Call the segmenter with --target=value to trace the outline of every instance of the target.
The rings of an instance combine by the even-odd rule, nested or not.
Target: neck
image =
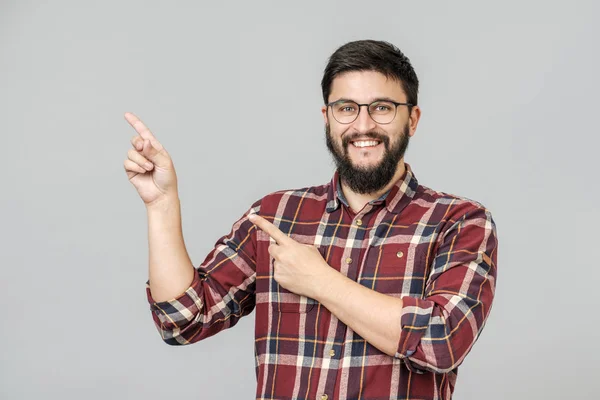
[[[395,174],[387,185],[378,191],[371,193],[362,194],[352,191],[344,181],[343,179],[340,179],[341,187],[343,193],[351,209],[356,213],[363,209],[365,205],[371,201],[375,200],[391,189],[392,186],[401,178],[405,171],[406,167],[403,159],[402,158],[398,164]]]

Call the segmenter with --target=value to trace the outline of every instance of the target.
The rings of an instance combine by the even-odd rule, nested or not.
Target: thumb
[[[162,167],[170,167],[170,158],[168,154],[162,145],[158,142],[152,143],[152,141],[145,138],[142,152],[144,156],[150,160],[155,166]]]

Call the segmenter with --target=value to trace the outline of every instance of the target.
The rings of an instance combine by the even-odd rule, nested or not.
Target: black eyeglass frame
[[[392,123],[396,117],[397,113],[398,106],[403,105],[408,106],[409,109],[415,105],[411,103],[407,103],[397,102],[387,99],[381,99],[375,100],[368,104],[361,104],[356,102],[352,100],[345,99],[341,99],[326,104],[326,108],[332,107],[332,116],[338,123],[343,124],[350,124],[354,122],[358,117],[360,113],[363,105],[367,107],[367,111],[371,119],[377,123],[382,125],[386,125]],[[370,110],[371,105],[380,102],[386,102],[394,104],[395,107],[394,111],[394,115],[391,121],[386,123],[381,123],[375,120],[372,116]],[[332,106],[337,103],[355,103],[358,107],[358,111],[355,117],[352,121],[348,122],[340,122],[335,116]]]

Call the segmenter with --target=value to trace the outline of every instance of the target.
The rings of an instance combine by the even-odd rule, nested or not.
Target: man
[[[344,44],[330,58],[322,80],[327,145],[338,166],[329,184],[272,193],[256,201],[234,225],[230,233],[220,239],[201,265],[195,269],[186,251],[182,234],[176,175],[169,154],[138,118],[128,113],[125,117],[137,132],[125,166],[129,178],[146,204],[149,221],[150,264],[147,291],[154,321],[165,342],[172,345],[192,344],[235,325],[239,319],[256,309],[255,347],[258,399],[451,399],[459,367],[481,333],[490,311],[495,289],[497,249],[496,228],[490,212],[478,202],[433,190],[419,184],[404,156],[410,137],[414,136],[421,113],[417,102],[418,80],[408,58],[390,43],[366,40]]]

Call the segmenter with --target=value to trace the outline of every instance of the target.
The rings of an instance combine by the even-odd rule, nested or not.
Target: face
[[[326,144],[334,159],[341,178],[354,192],[363,194],[376,192],[386,186],[393,178],[408,146],[409,138],[414,135],[421,111],[415,105],[410,115],[407,106],[399,105],[393,122],[386,124],[379,124],[370,117],[366,107],[362,107],[355,121],[348,124],[339,123],[333,116],[331,107],[323,107],[322,111],[325,119]],[[341,99],[349,99],[361,104],[368,104],[379,99],[390,99],[396,102],[405,103],[407,99],[401,84],[380,73],[371,71],[362,71],[344,73],[333,80],[329,100],[331,102]]]

